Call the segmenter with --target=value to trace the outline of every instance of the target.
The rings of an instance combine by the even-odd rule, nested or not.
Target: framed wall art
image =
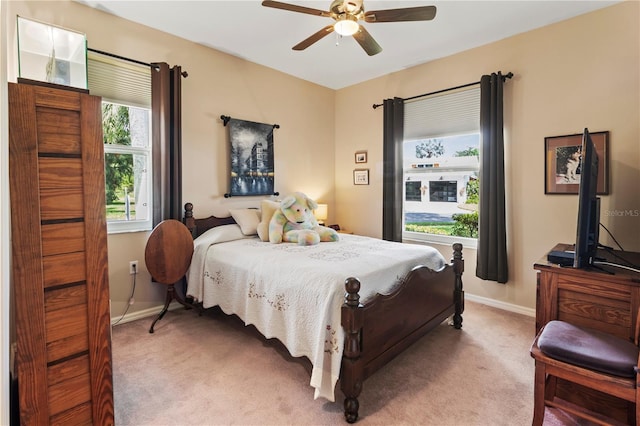
[[[578,194],[581,166],[582,133],[572,135],[545,137],[545,194]],[[595,146],[598,157],[598,174],[597,195],[609,195],[609,172],[608,168],[609,146],[609,131],[589,133]]]
[[[268,195],[274,194],[274,143],[273,132],[277,125],[265,124],[222,116],[228,129],[230,164],[230,192],[224,196],[245,196]]]
[[[355,169],[353,173],[354,179],[354,185],[369,185],[369,169]]]
[[[367,151],[357,151],[355,154],[355,163],[367,163]]]

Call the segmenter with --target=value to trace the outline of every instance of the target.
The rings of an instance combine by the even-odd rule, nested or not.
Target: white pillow
[[[237,224],[230,224],[215,227],[208,230],[195,239],[194,242],[195,246],[204,245],[208,246],[212,244],[221,243],[246,238]]]
[[[257,209],[250,209],[247,208],[243,209],[229,209],[230,213],[233,218],[240,227],[241,230],[244,235],[253,235],[257,234],[257,228],[260,221],[259,212]]]
[[[280,203],[270,200],[261,200],[261,220],[257,228],[258,235],[263,242],[269,242],[269,224],[273,215],[280,207]]]

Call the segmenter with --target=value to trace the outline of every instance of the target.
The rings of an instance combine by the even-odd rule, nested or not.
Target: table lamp
[[[327,204],[318,204],[318,207],[314,211],[315,218],[317,219],[319,225],[325,226],[325,220],[327,219],[328,215],[328,208]]]

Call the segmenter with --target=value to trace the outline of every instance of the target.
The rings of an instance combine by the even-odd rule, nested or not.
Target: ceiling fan
[[[306,39],[294,46],[292,50],[303,50],[334,31],[343,36],[352,36],[368,55],[372,56],[382,51],[381,47],[369,33],[358,21],[363,20],[368,23],[412,21],[426,21],[434,19],[436,12],[436,6],[425,6],[382,10],[365,12],[362,0],[333,0],[328,11],[275,1],[264,0],[262,6],[331,18],[337,22],[323,28]]]

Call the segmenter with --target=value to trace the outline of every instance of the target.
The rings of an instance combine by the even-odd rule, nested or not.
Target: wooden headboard
[[[236,223],[232,216],[221,218],[214,216],[210,216],[206,218],[198,219],[194,218],[193,213],[193,203],[185,203],[184,210],[183,222],[187,227],[191,233],[194,239],[210,229],[219,226],[231,224],[236,224]]]

